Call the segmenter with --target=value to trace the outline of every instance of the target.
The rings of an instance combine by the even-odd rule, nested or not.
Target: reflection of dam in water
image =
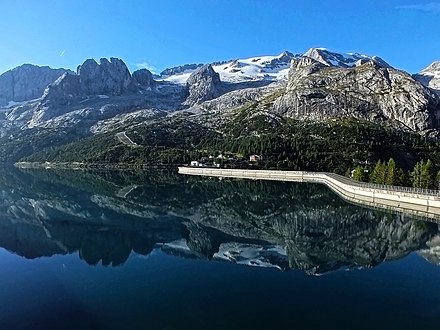
[[[312,274],[319,274],[341,268],[371,267],[385,261],[399,259],[414,251],[427,248],[426,242],[438,233],[438,225],[431,223],[412,220],[407,216],[359,207],[345,202],[324,186],[307,183],[264,182],[256,180],[219,180],[202,177],[178,175],[174,173],[128,172],[105,172],[34,170],[24,171],[13,169],[9,172],[0,170],[0,246],[27,258],[76,253],[89,264],[122,265],[134,253],[147,255],[156,250],[180,257],[224,261],[260,267],[275,267],[281,269],[299,269]]]
[[[351,202],[376,208],[381,208],[393,211],[398,211],[431,219],[436,222],[440,222],[440,196],[439,191],[424,189],[418,189],[365,183],[353,180],[333,173],[290,171],[254,170],[220,169],[189,167],[179,167],[179,174],[208,176],[268,180],[321,183],[327,186],[343,198]]]

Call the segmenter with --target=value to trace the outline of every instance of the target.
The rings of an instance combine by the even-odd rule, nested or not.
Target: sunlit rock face
[[[331,118],[346,117],[360,118],[379,123],[387,121],[414,131],[420,131],[439,127],[438,116],[440,109],[440,99],[435,93],[418,82],[407,73],[388,67],[384,67],[373,61],[368,61],[355,67],[345,68],[327,66],[321,62],[311,58],[303,57],[292,61],[286,93],[275,102],[274,111],[280,115],[298,119],[305,119],[319,121]]]
[[[219,96],[221,93],[222,86],[219,74],[214,71],[211,65],[206,65],[197,69],[188,79],[187,84],[189,95],[185,102],[186,104],[191,105],[202,103],[202,102],[213,99]]]
[[[122,60],[115,58],[105,59],[107,58],[102,58],[99,65],[94,59],[87,59],[82,65],[78,67],[77,72],[79,79],[81,90],[82,93],[88,95],[120,95],[129,90],[133,83],[131,75],[126,65]]]

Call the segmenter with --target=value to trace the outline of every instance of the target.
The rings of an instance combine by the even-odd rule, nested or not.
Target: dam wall
[[[383,208],[431,218],[440,221],[440,192],[436,190],[421,189],[365,183],[353,180],[343,176],[332,173],[322,172],[290,171],[266,170],[219,169],[215,168],[193,167],[178,167],[179,174],[208,176],[213,177],[223,177],[259,180],[270,180],[300,182],[308,182],[324,184],[343,198],[351,202],[379,208]]]

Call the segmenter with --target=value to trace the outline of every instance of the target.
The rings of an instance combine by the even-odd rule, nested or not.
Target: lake
[[[5,167],[0,172],[0,329],[392,329],[440,329],[440,238],[438,224],[406,215],[365,208],[347,203],[323,185],[313,184],[224,179],[183,176],[171,171],[124,172],[49,170],[21,170]]]

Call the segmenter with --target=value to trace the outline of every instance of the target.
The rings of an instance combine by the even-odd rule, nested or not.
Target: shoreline
[[[239,178],[257,180],[274,180],[279,181],[302,182],[320,183],[325,185],[345,200],[361,205],[401,212],[408,214],[425,217],[435,220],[435,222],[440,222],[440,198],[439,191],[423,189],[372,184],[356,181],[333,173],[294,171],[259,170],[218,169],[208,168],[185,167],[178,167],[178,174],[220,177]]]
[[[149,165],[141,164],[119,163],[93,163],[71,162],[55,162],[57,163],[47,162],[42,163],[40,162],[17,162],[12,165],[21,169],[58,169],[81,170],[133,170],[156,169],[175,169],[178,165]]]

